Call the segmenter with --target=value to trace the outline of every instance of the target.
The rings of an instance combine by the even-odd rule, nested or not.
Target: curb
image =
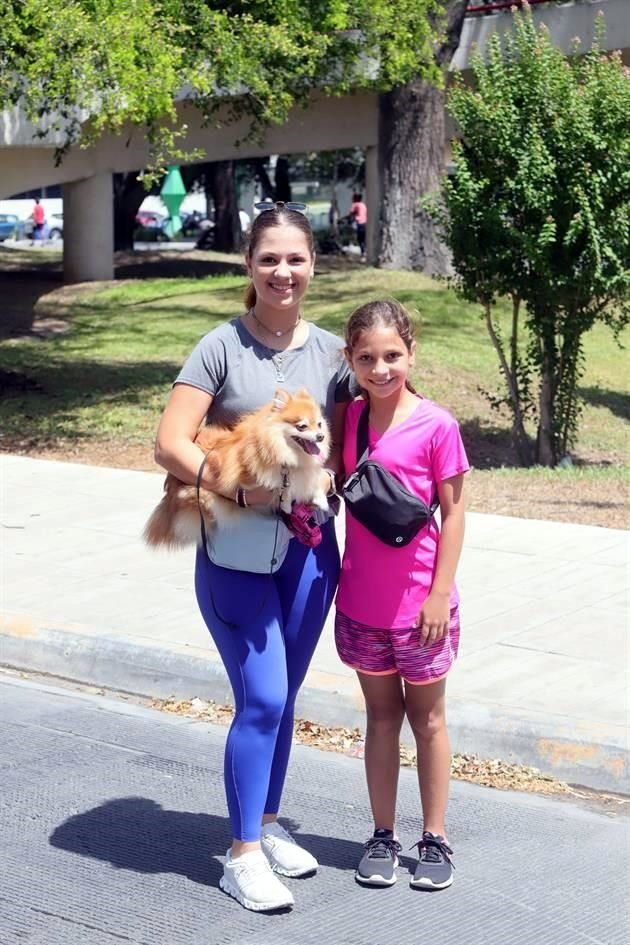
[[[231,690],[219,658],[211,651],[185,646],[179,652],[171,648],[138,645],[117,637],[94,636],[61,629],[0,623],[0,666],[64,678],[75,682],[157,699],[190,699],[196,696],[221,704],[232,704]],[[599,790],[630,794],[630,751],[626,730],[575,722],[571,718],[531,712],[527,717],[499,706],[450,700],[448,704],[449,733],[452,751],[534,767],[555,778]],[[364,705],[352,678],[310,671],[296,703],[296,715],[326,725],[364,728],[365,720]],[[407,728],[402,737],[404,744],[414,745],[411,731]]]

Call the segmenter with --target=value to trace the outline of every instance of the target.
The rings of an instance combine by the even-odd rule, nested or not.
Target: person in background
[[[35,198],[35,202],[31,216],[33,221],[33,232],[32,245],[34,241],[39,241],[44,239],[45,221],[45,210],[41,203],[39,198]]]
[[[366,205],[363,201],[361,192],[354,192],[349,215],[351,220],[353,220],[356,226],[357,239],[362,259],[365,259],[366,251],[366,237],[367,209]]]
[[[244,236],[248,234],[250,230],[251,224],[251,219],[249,214],[241,207],[239,210],[239,219],[240,223],[241,231]]]

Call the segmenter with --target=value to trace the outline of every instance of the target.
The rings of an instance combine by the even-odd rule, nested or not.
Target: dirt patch
[[[153,460],[153,444],[142,442],[126,443],[116,440],[60,441],[50,445],[44,445],[26,440],[10,439],[3,438],[0,442],[0,452],[9,452],[14,454],[30,456],[34,458],[96,466],[152,472],[165,472]]]
[[[567,478],[564,482],[560,476],[554,480],[534,476],[525,471],[513,470],[508,474],[498,474],[493,470],[475,469],[467,479],[467,507],[470,511],[523,518],[568,522],[620,529],[630,528],[630,499],[627,486],[614,481]]]

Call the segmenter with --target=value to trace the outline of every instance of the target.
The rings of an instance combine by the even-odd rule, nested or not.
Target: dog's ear
[[[272,402],[272,408],[275,410],[281,410],[286,407],[290,400],[290,396],[288,392],[281,388],[277,388]]]

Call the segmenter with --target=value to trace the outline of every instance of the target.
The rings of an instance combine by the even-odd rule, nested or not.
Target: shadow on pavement
[[[223,857],[231,842],[228,817],[166,809],[152,799],[141,797],[124,797],[108,801],[97,807],[71,817],[57,827],[48,840],[53,847],[109,863],[118,868],[141,873],[173,873],[182,875],[194,882],[215,887],[222,874],[222,866],[217,857]],[[296,832],[297,841],[315,855],[321,865],[344,870],[354,870],[362,851],[362,844],[337,838]],[[281,818],[282,822],[292,830],[297,831],[296,822]]]

